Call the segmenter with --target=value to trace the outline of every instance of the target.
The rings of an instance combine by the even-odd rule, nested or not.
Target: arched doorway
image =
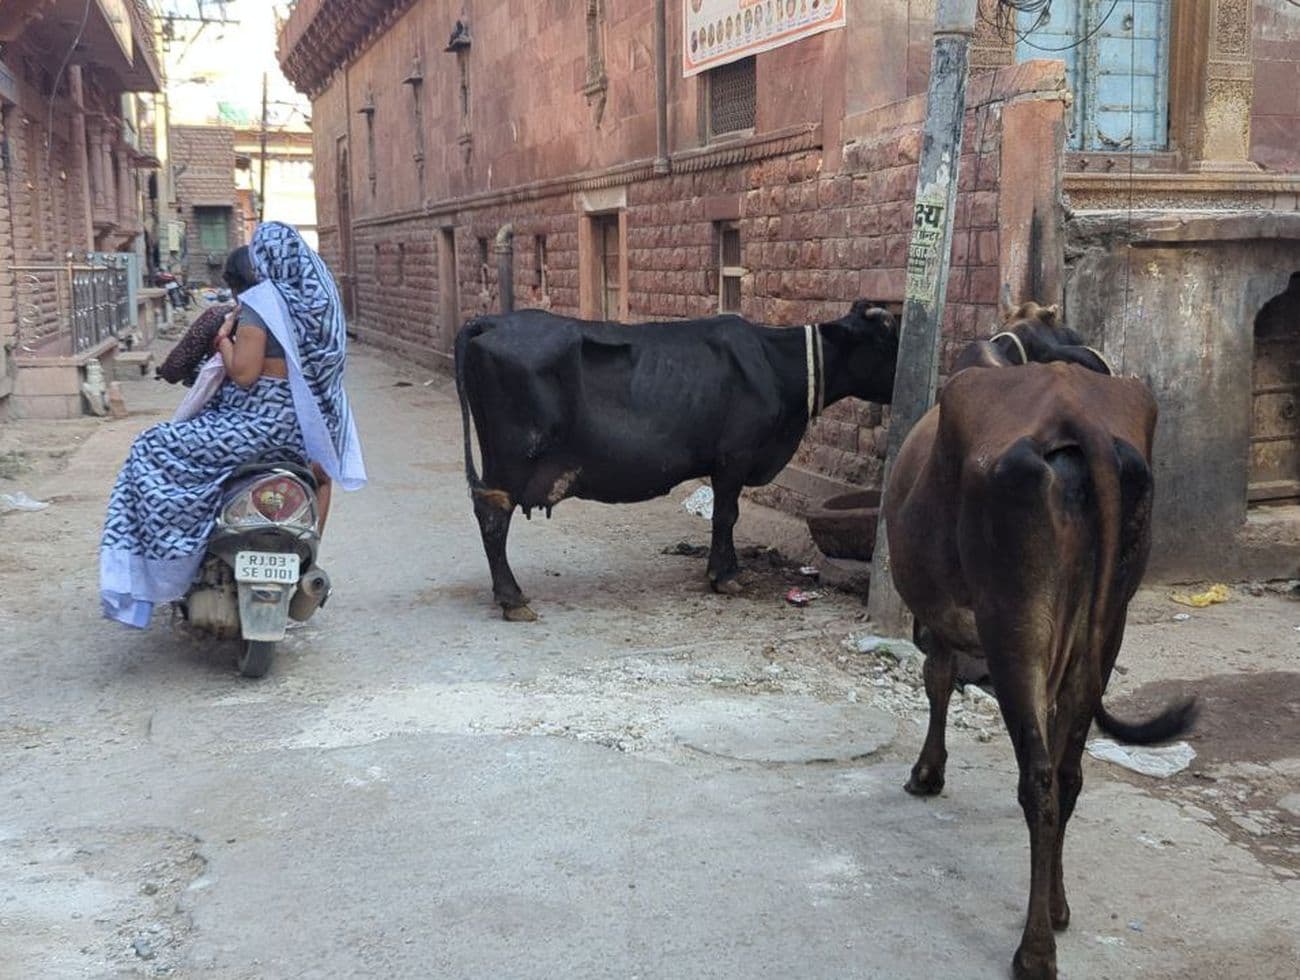
[[[1300,271],[1290,277],[1287,288],[1264,304],[1255,318],[1248,501],[1252,503],[1300,503]]]

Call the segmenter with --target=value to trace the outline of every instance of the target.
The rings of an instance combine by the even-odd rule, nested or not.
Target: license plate
[[[236,581],[252,583],[269,583],[292,584],[297,582],[299,577],[299,559],[296,553],[245,551],[241,551],[236,554],[234,568]]]

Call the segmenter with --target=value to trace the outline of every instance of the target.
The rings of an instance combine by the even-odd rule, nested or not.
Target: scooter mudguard
[[[296,588],[295,584],[270,584],[237,582],[242,639],[258,641],[280,641],[286,634],[289,606]]]

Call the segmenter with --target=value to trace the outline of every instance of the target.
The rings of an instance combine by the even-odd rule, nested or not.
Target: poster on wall
[[[845,25],[845,0],[682,0],[684,12],[683,55],[683,77],[690,77],[703,71]]]

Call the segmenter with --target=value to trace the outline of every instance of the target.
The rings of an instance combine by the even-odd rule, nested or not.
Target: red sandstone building
[[[510,256],[516,304],[621,320],[701,316],[728,309],[774,325],[837,317],[855,297],[901,302],[932,36],[933,0],[299,0],[279,38],[284,74],[312,97],[319,235],[361,337],[427,361],[447,358],[459,322],[498,303],[497,247]],[[1148,378],[1161,401],[1156,568],[1293,574],[1294,552],[1260,550],[1260,541],[1288,541],[1292,525],[1253,505],[1300,500],[1300,433],[1295,408],[1300,329],[1282,300],[1256,316],[1300,266],[1300,6],[1277,0],[1054,0],[1050,21],[1035,24],[982,0],[968,98],[944,353],[991,331],[1000,283],[1019,297],[1064,303],[1070,321],[1124,369]],[[884,441],[878,406],[840,404],[814,425],[794,463],[764,495],[794,512],[848,485],[878,485]]]
[[[126,264],[137,270],[143,251],[143,200],[148,168],[157,164],[142,142],[138,103],[133,93],[159,91],[160,77],[151,15],[142,0],[102,0],[72,4],[55,0],[5,0],[0,3],[0,418],[18,404],[17,413],[60,417],[81,412],[80,371],[89,359],[111,355],[119,331],[134,318],[135,286],[127,286]],[[108,279],[119,309],[107,309],[103,298]],[[92,270],[103,263],[123,268]]]

